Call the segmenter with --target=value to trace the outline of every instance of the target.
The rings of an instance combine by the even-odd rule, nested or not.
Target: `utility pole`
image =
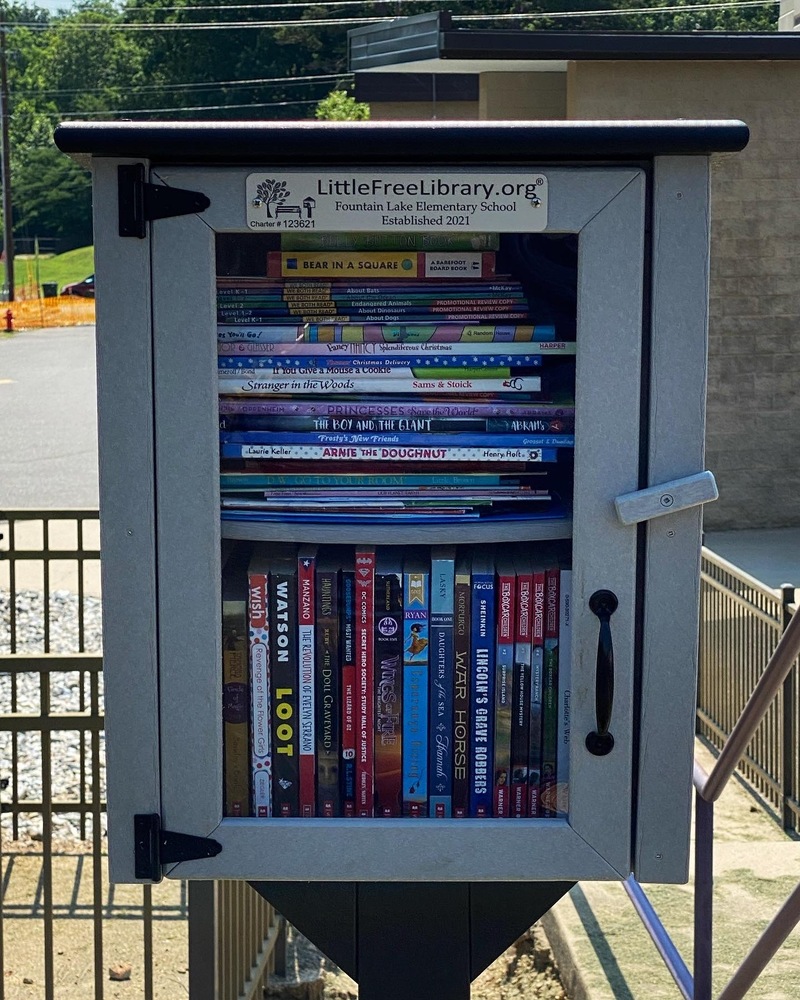
[[[3,234],[6,280],[8,291],[8,301],[13,303],[15,296],[14,271],[14,253],[9,140],[9,97],[6,52],[6,33],[5,0],[0,0],[0,153],[2,176],[2,194]]]

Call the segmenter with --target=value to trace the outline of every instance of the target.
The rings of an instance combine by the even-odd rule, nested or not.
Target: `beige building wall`
[[[467,101],[431,102],[390,102],[370,101],[370,120],[380,121],[393,120],[477,120],[479,116],[479,102]]]
[[[717,477],[721,500],[706,507],[705,526],[710,530],[800,525],[800,268],[800,62],[641,62],[572,62],[568,72],[568,117],[577,119],[740,118],[750,126],[751,141],[743,153],[716,155],[712,162],[712,264],[711,268],[707,466]]]
[[[535,120],[564,119],[566,115],[567,74],[563,72],[480,72],[479,117],[483,120]]]

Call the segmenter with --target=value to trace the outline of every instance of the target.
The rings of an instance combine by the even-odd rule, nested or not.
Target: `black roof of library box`
[[[315,164],[333,166],[384,164],[434,164],[467,165],[475,163],[510,164],[560,160],[579,161],[647,159],[657,155],[696,154],[739,151],[748,143],[749,129],[738,120],[668,120],[664,121],[498,122],[244,122],[69,122],[58,125],[53,136],[59,149],[86,164],[91,157],[138,157],[160,163],[183,164],[237,164],[265,162],[298,166]]]

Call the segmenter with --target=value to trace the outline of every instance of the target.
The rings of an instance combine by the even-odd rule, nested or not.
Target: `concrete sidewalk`
[[[782,904],[800,881],[800,842],[788,838],[734,777],[715,806],[714,877],[713,997],[717,997]],[[542,919],[570,1000],[678,1000],[680,994],[621,884],[581,882]],[[645,886],[647,895],[690,970],[692,966],[694,903],[693,885],[683,886]],[[797,1000],[800,996],[800,927],[795,929],[747,995],[749,1000]],[[698,744],[696,756],[707,771],[713,766],[714,757]]]

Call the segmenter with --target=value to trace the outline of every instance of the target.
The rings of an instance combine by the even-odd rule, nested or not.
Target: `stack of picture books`
[[[399,250],[392,234],[306,234],[265,253],[262,276],[218,278],[218,382],[220,401],[221,501],[223,519],[246,521],[281,520],[382,522],[399,520],[443,522],[487,518],[566,517],[574,427],[574,340],[558,340],[555,324],[537,321],[533,272],[511,273],[514,254],[504,248],[505,234],[454,235],[432,236],[406,236]]]
[[[410,548],[237,543],[225,564],[223,595],[223,695],[225,814],[232,817],[554,818],[567,812],[569,769],[571,571],[561,551],[541,545]]]

